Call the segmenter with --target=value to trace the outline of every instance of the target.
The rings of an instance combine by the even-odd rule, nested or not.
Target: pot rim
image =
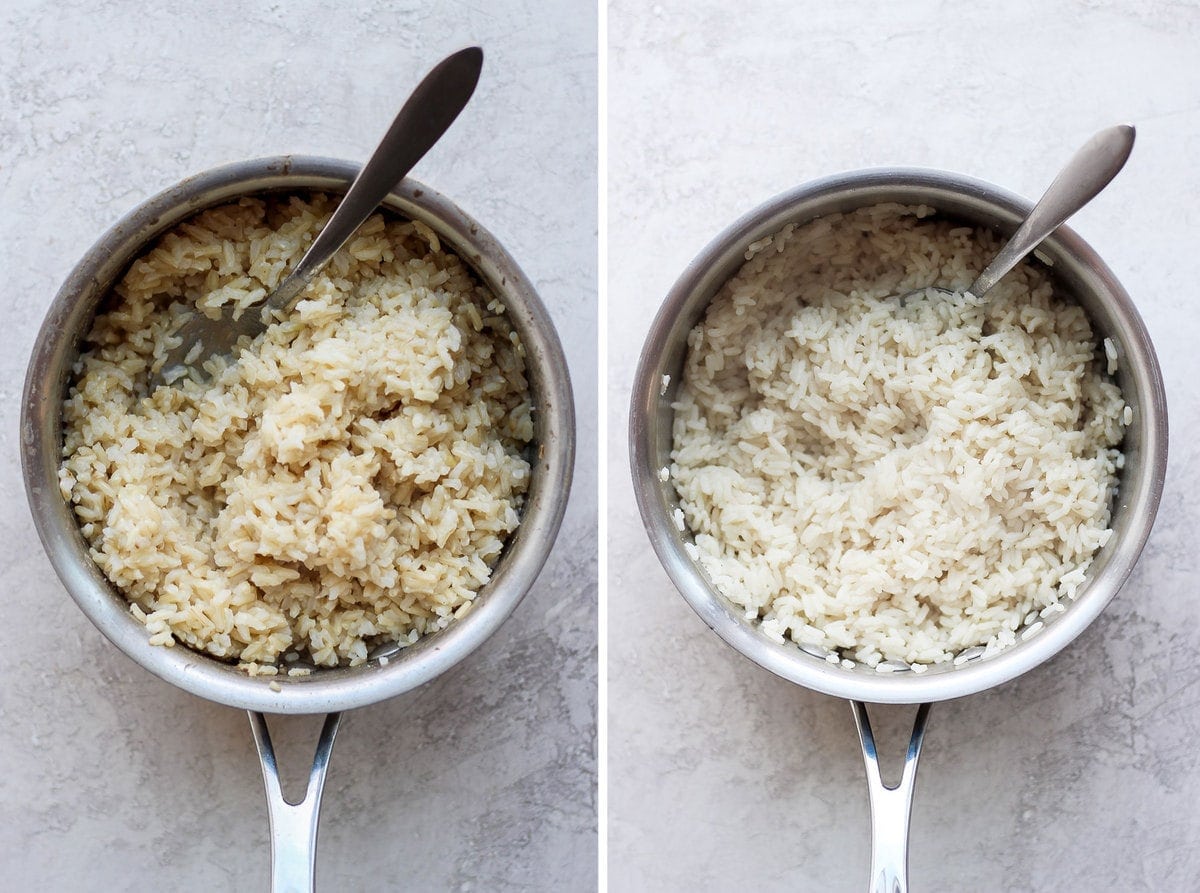
[[[465,617],[405,648],[391,651],[385,666],[376,656],[356,668],[316,669],[309,677],[250,676],[232,665],[183,646],[150,646],[146,628],[130,614],[128,603],[92,562],[72,511],[58,490],[57,471],[61,455],[61,404],[73,357],[100,301],[134,258],[159,235],[194,213],[240,196],[275,191],[345,192],[361,166],[345,160],[313,156],[288,155],[250,159],[202,171],[156,194],[130,211],[98,239],[73,269],[49,307],[35,344],[25,379],[21,420],[21,457],[26,490],[35,525],[49,559],[73,599],[102,633],[130,658],[160,678],[198,696],[233,707],[277,714],[327,713],[359,707],[399,695],[445,672],[481,645],[504,622],[534,582],[549,555],[564,514],[573,471],[575,432],[571,385],[563,351],[551,319],[534,288],[513,258],[483,226],[438,192],[406,177],[381,204],[385,209],[429,225],[502,301],[526,348],[527,372],[535,402],[535,451],[530,486],[519,527],[510,538],[491,578]]]
[[[1150,532],[1161,497],[1166,470],[1168,441],[1166,396],[1161,373],[1148,333],[1130,297],[1095,251],[1068,227],[1061,227],[1037,249],[1059,269],[1054,275],[1073,275],[1094,292],[1075,295],[1083,303],[1093,302],[1116,331],[1109,333],[1120,338],[1122,392],[1136,414],[1124,441],[1135,444],[1141,460],[1125,467],[1112,523],[1117,535],[1099,553],[1073,603],[1033,635],[988,657],[917,674],[910,671],[883,673],[861,666],[848,669],[801,650],[795,643],[778,644],[768,639],[714,588],[685,551],[685,537],[676,530],[670,514],[678,504],[672,484],[659,479],[659,469],[669,463],[671,404],[686,351],[684,340],[718,289],[742,265],[747,246],[791,223],[801,224],[827,213],[889,201],[937,205],[937,199],[986,211],[993,220],[976,223],[1003,227],[1010,234],[1031,209],[1032,203],[985,181],[945,171],[907,167],[883,167],[844,172],[810,181],[774,197],[746,213],[709,242],[678,278],[651,325],[633,382],[630,407],[630,460],[638,507],[653,548],[678,591],[710,628],[746,657],[785,679],[833,696],[875,703],[922,703],[961,697],[1004,683],[1049,660],[1083,632],[1111,600],[1130,575]],[[954,208],[947,216],[969,216]]]

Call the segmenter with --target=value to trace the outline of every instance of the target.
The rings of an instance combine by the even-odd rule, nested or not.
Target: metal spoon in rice
[[[478,47],[470,47],[452,54],[431,70],[411,94],[379,144],[346,193],[333,215],[292,271],[261,304],[235,310],[224,306],[213,318],[193,308],[173,336],[177,342],[157,367],[151,370],[149,391],[187,376],[203,381],[209,376],[204,363],[213,356],[231,354],[244,337],[248,342],[265,330],[273,319],[281,318],[290,311],[315,276],[379,206],[383,200],[445,133],[473,95],[481,70],[484,52]]]
[[[970,298],[978,301],[1023,259],[1070,217],[1094,198],[1120,171],[1130,155],[1135,139],[1134,126],[1121,124],[1099,131],[1078,151],[1061,171],[1010,240],[993,260],[964,292]],[[964,293],[930,285],[900,296],[898,300],[900,308],[907,308],[919,302],[955,297]]]

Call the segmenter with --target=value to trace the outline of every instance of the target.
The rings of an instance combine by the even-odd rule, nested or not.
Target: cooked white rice
[[[221,367],[208,385],[186,378],[146,397],[148,371],[164,357],[183,304],[246,306],[263,298],[297,261],[333,208],[326,196],[246,200],[204,212],[169,233],[130,267],[87,339],[64,408],[64,457],[59,480],[101,569],[125,594],[156,645],[183,643],[256,672],[274,673],[281,655],[323,666],[363,663],[375,643],[408,644],[466,614],[517,522],[531,471],[523,452],[534,432],[522,348],[499,303],[423,225],[375,214],[317,278],[287,320],[273,325],[240,360]]]
[[[1109,539],[1110,499],[1115,490],[1126,411],[1119,389],[1104,375],[1116,350],[1099,345],[1080,306],[1055,294],[1048,278],[1031,263],[1016,268],[980,302],[961,293],[1000,247],[992,234],[938,219],[931,209],[882,205],[784,230],[753,245],[742,268],[720,291],[689,338],[689,352],[675,407],[672,477],[695,545],[688,548],[724,596],[759,622],[763,633],[875,666],[881,662],[938,663],[1011,645],[1031,611],[1048,617],[1078,590],[1096,551]],[[961,291],[952,299],[929,298],[899,306],[894,296],[933,284]]]

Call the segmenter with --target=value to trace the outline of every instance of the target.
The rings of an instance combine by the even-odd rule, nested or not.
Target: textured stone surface
[[[1192,395],[1200,373],[1193,264],[1200,141],[1200,10],[1170,2],[866,3],[761,3],[752,10],[712,1],[647,4],[616,0],[610,14],[610,334],[609,357],[610,648],[609,699],[610,885],[612,890],[862,890],[867,877],[869,823],[863,772],[848,706],[777,679],[724,646],[677,596],[650,549],[634,506],[626,455],[625,407],[641,338],[665,293],[689,260],[731,220],[774,194],[814,177],[864,166],[906,164],[958,170],[1036,197],[1083,139],[1102,126],[1128,119],[1139,127],[1139,142],[1125,171],[1072,225],[1102,254],[1133,296],[1158,347],[1170,400],[1173,448],[1156,530],[1132,578],[1101,618],[1066,653],[1010,685],[933,708],[913,817],[912,890],[1183,890],[1200,884],[1200,748],[1200,629],[1194,621],[1196,503],[1191,494],[1200,466],[1200,409]],[[888,711],[893,758],[904,712]]]
[[[26,506],[18,468],[17,417],[25,363],[43,313],[69,269],[104,228],[148,195],[213,164],[288,151],[364,160],[414,82],[443,54],[474,41],[487,49],[484,77],[470,107],[413,175],[458,200],[508,247],[537,286],[561,333],[573,372],[580,431],[575,489],[558,545],[538,584],[499,634],[455,670],[414,693],[348,715],[334,752],[324,803],[317,883],[326,890],[585,890],[595,888],[596,359],[595,354],[595,13],[593,4],[357,2],[190,2],[152,4],[109,2],[14,2],[0,8],[0,296],[6,328],[0,385],[0,562],[8,595],[0,632],[0,888],[16,890],[265,890],[269,869],[267,817],[246,715],[190,696],[152,678],[109,645],[73,605],[40,549]],[[292,720],[274,724],[284,762],[298,768],[309,759],[319,723]]]

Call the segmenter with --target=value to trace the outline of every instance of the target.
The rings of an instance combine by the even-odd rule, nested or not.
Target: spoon
[[[1120,171],[1131,153],[1135,137],[1135,128],[1130,125],[1117,125],[1098,132],[1077,152],[1060,172],[1010,240],[964,292],[972,298],[980,299],[1023,259],[1070,217],[1095,197]],[[954,290],[931,286],[907,293],[898,299],[902,308],[919,298],[955,296]]]
[[[266,329],[272,319],[289,312],[310,283],[398,183],[444,134],[470,99],[480,76],[483,58],[481,47],[469,47],[450,55],[429,72],[412,93],[329,220],[295,267],[262,303],[248,308],[235,317],[233,309],[225,306],[214,319],[194,309],[174,334],[181,341],[152,372],[149,383],[150,391],[186,375],[202,381],[209,375],[202,365],[209,357],[231,353],[243,337],[251,340]]]

